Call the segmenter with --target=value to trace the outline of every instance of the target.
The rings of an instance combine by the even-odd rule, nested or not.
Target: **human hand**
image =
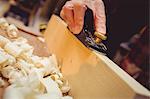
[[[91,9],[93,12],[95,28],[96,32],[98,32],[102,34],[103,35],[107,34],[106,33],[106,23],[105,8],[102,0],[73,0],[66,2],[66,3],[63,7],[60,14],[63,19],[65,20],[68,25],[69,29],[75,34],[79,34],[81,31],[83,27],[84,23],[84,18],[85,12],[87,8],[87,7]]]

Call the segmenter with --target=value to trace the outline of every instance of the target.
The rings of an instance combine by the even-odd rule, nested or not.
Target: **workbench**
[[[73,99],[149,99],[150,95],[150,92],[139,83],[136,81],[113,62],[106,56],[95,51],[89,49],[84,46],[67,28],[67,24],[57,16],[53,15],[44,34],[44,36],[46,40],[46,44],[37,39],[37,36],[30,34],[32,33],[27,33],[20,30],[20,31],[19,35],[24,37],[28,39],[30,44],[34,46],[35,48],[34,54],[41,56],[49,56],[51,52],[52,53],[55,54],[58,60],[59,65],[61,66],[61,70],[64,76],[69,82],[71,89],[69,94],[75,98]],[[0,31],[0,35],[2,35],[6,36],[5,32],[4,31]],[[0,93],[2,97],[3,91],[3,89],[0,89]]]

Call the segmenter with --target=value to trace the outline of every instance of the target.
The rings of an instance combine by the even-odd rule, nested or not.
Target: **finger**
[[[66,17],[65,16],[63,8],[60,13],[61,18],[65,21],[66,21]]]
[[[94,19],[95,23],[94,21],[95,25],[95,28],[97,32],[99,32],[104,35],[106,34],[106,20],[105,9],[104,4],[102,0],[96,0],[95,4],[95,8],[94,12],[95,14]]]
[[[81,31],[83,27],[84,23],[84,17],[86,9],[86,6],[81,2],[75,2],[73,8],[74,6],[73,12],[74,10],[74,20],[75,26],[73,31],[75,34],[79,34]]]
[[[82,0],[86,6],[92,10],[96,9],[95,8],[95,3],[94,5],[95,1],[96,0]]]
[[[64,6],[62,9],[60,14],[63,19],[65,20],[68,25],[68,26],[72,26],[74,24],[73,11],[73,6],[69,0]]]

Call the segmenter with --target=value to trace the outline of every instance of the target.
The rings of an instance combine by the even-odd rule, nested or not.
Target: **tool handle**
[[[93,34],[91,35],[94,35],[95,29],[94,20],[93,11],[89,8],[88,7],[85,13],[84,22],[83,30],[87,30],[89,32]]]
[[[94,19],[93,12],[90,8],[87,8],[86,13],[85,11],[84,23],[83,30],[85,30],[89,32],[89,34],[90,32],[93,37],[94,39],[95,37],[95,43],[99,43],[103,40],[106,40],[108,38],[106,36],[99,32],[95,31]]]
[[[95,27],[94,29],[94,22],[93,11],[90,9],[88,7],[85,13],[84,20],[84,25],[82,30],[79,34],[75,34],[75,35],[85,46],[89,46],[86,41],[86,37],[90,36],[87,34],[89,33],[91,33],[89,34],[93,36],[94,34],[95,29],[94,31]]]

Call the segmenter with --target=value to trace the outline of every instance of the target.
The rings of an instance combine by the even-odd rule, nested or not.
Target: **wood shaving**
[[[26,99],[27,96],[28,98],[29,99],[33,99],[33,97],[35,97],[34,99],[72,99],[72,97],[68,96],[63,97],[63,93],[68,93],[70,89],[70,87],[67,81],[65,81],[63,76],[59,69],[58,70],[58,65],[57,61],[56,56],[52,54],[51,56],[47,57],[40,57],[33,54],[34,48],[29,44],[28,43],[27,39],[26,39],[22,37],[18,37],[17,33],[19,32],[17,28],[13,25],[7,26],[6,28],[5,24],[7,23],[4,19],[0,19],[0,29],[4,29],[4,25],[9,37],[15,39],[12,41],[0,35],[0,74],[1,72],[3,78],[1,78],[0,79],[0,86],[1,86],[5,85],[2,79],[5,78],[9,80],[7,81],[11,84],[6,88],[3,98],[4,99],[12,99],[12,97],[15,99]]]

